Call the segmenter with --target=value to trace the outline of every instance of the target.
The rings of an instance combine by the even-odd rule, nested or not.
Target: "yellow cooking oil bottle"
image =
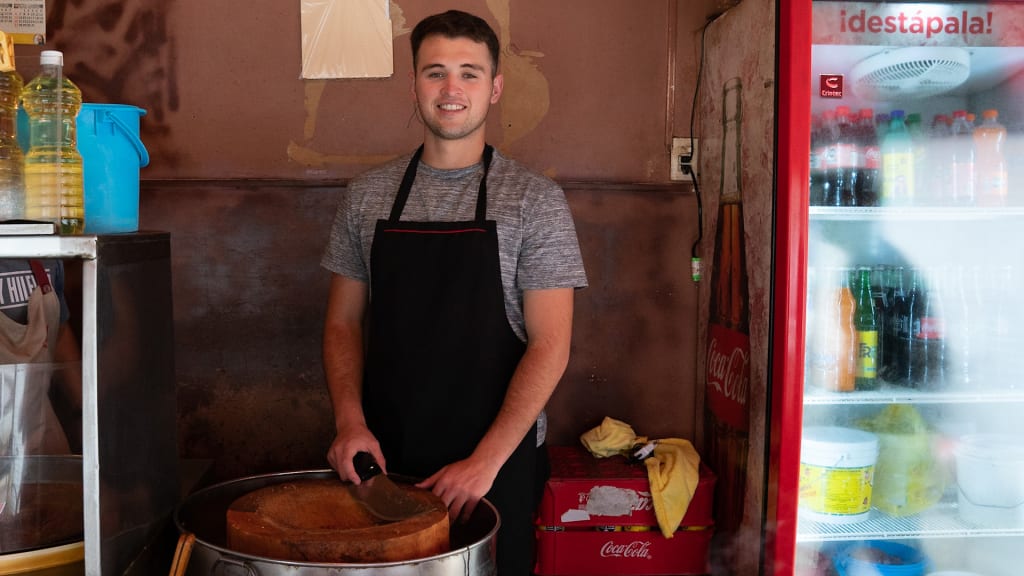
[[[24,194],[23,154],[17,140],[16,129],[17,108],[23,87],[23,80],[15,68],[13,38],[0,30],[0,220],[14,220],[24,218],[25,201]]]
[[[77,149],[76,118],[82,103],[81,91],[63,72],[63,55],[61,51],[45,50],[40,53],[40,73],[25,86],[22,95],[22,105],[29,119],[30,145],[25,157],[26,218],[57,223],[60,234],[82,234],[85,224],[82,159]]]

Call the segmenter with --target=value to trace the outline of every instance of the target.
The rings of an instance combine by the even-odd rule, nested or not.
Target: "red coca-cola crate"
[[[550,446],[551,472],[537,515],[537,574],[545,576],[596,575],[659,575],[704,574],[709,571],[709,546],[713,531],[712,501],[716,477],[705,465],[700,465],[698,486],[678,531],[669,539],[660,533],[653,508],[646,467],[638,463],[630,463],[625,457],[596,458],[580,446]]]
[[[710,573],[709,549],[713,531],[712,527],[701,527],[696,529],[677,531],[671,539],[665,538],[655,527],[652,531],[638,532],[624,530],[611,532],[600,531],[593,528],[558,531],[554,528],[537,531],[537,559],[534,573],[543,576],[597,576],[641,575],[650,576],[675,575],[700,575]]]
[[[538,512],[540,526],[574,528],[612,526],[657,526],[646,467],[641,463],[632,463],[622,456],[596,458],[582,447],[568,446],[550,446],[551,473]],[[682,527],[704,527],[713,525],[712,504],[716,477],[710,469],[701,464],[697,489],[681,522]]]

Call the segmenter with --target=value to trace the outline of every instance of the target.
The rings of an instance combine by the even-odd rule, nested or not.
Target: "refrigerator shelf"
[[[810,206],[809,211],[810,220],[831,221],[877,221],[881,220],[910,221],[976,221],[981,220],[1012,219],[1024,217],[1024,206],[982,207],[936,207],[922,206],[894,207],[838,207]]]
[[[933,538],[998,537],[1024,535],[1024,526],[983,527],[964,521],[958,516],[956,503],[943,501],[924,513],[906,517],[892,517],[873,508],[868,520],[852,524],[832,524],[812,521],[802,518],[798,519],[797,543],[812,542],[902,539],[923,537]]]
[[[928,391],[909,388],[891,384],[883,384],[877,391],[835,392],[812,388],[805,389],[803,405],[862,405],[899,403],[904,404],[952,404],[981,403],[1009,403],[1024,402],[1024,388],[1008,389],[985,389],[979,388],[967,391],[952,390],[948,391]]]

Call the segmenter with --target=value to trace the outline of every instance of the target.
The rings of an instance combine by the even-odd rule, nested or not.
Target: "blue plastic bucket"
[[[929,561],[922,552],[912,546],[892,541],[869,541],[860,543],[854,543],[840,549],[834,559],[834,565],[839,576],[924,576],[929,568]]]
[[[83,161],[85,232],[91,234],[133,232],[138,230],[139,210],[139,169],[149,164],[149,155],[139,136],[141,118],[147,111],[132,105],[83,103],[77,118],[78,148]]]

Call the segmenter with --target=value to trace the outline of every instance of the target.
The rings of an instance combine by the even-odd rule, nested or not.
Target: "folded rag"
[[[699,467],[700,457],[689,441],[675,438],[658,439],[652,456],[648,457],[644,462],[647,468],[653,504],[657,520],[662,533],[667,538],[671,538],[680,525],[696,490],[699,479]]]
[[[602,458],[621,454],[629,450],[638,442],[638,438],[630,425],[606,416],[600,425],[584,433],[580,438],[583,445],[596,457]]]

